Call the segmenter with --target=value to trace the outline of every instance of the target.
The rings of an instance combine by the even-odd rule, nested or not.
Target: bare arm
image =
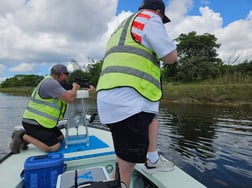
[[[66,92],[59,96],[59,100],[60,99],[66,102],[66,103],[70,103],[74,101],[76,97],[77,93],[77,90],[81,88],[80,87],[77,83],[73,83],[72,85],[73,87],[71,88],[73,89]]]
[[[176,62],[177,58],[177,52],[178,51],[174,50],[172,52],[161,58],[162,61],[167,64],[174,64]]]

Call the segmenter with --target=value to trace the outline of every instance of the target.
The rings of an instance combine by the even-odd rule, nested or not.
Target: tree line
[[[246,60],[242,63],[238,63],[239,57],[235,57],[233,61],[226,64],[217,56],[219,56],[217,52],[221,44],[217,43],[217,39],[214,35],[207,33],[200,35],[193,31],[187,34],[181,34],[175,40],[177,44],[178,59],[176,63],[172,65],[162,65],[161,68],[163,80],[181,83],[208,81],[216,81],[224,83],[252,83],[252,60]],[[101,71],[103,60],[97,61],[92,60],[85,68],[85,72],[81,69],[76,70],[69,75],[69,82],[73,82],[75,78],[84,78],[95,84],[97,84],[99,76]],[[16,75],[13,77],[7,79],[0,84],[1,88],[9,87],[32,86],[36,86],[43,76],[33,75]],[[74,60],[71,61],[78,64],[78,62]]]

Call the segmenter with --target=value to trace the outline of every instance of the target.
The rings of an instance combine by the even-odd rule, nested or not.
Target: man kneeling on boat
[[[77,90],[81,88],[76,82],[72,83],[72,89],[68,91],[62,87],[61,83],[66,81],[68,77],[69,73],[65,65],[59,64],[55,64],[51,69],[50,76],[46,76],[38,85],[34,90],[31,96],[31,98],[27,106],[23,115],[22,124],[25,130],[22,133],[21,131],[19,136],[23,142],[31,143],[41,149],[42,151],[49,152],[57,151],[61,147],[61,142],[64,138],[63,134],[57,126],[58,121],[62,119],[67,107],[67,103],[72,103],[75,99],[77,94]],[[16,141],[13,139],[10,149],[11,149],[12,153],[18,153],[15,147],[19,146],[13,142]]]

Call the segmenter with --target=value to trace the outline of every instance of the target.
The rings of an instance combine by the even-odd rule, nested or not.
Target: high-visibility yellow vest
[[[161,99],[162,93],[160,80],[161,78],[160,63],[155,53],[149,49],[135,41],[131,34],[131,28],[134,18],[140,13],[137,13],[122,22],[116,30],[111,36],[108,42],[106,47],[106,51],[103,63],[102,71],[98,83],[96,91],[106,90],[121,87],[129,87],[133,88],[140,94],[144,97],[151,101],[157,101]]]
[[[67,104],[62,100],[56,98],[52,98],[46,99],[41,98],[38,92],[41,85],[45,80],[50,79],[54,79],[50,76],[48,76],[44,78],[34,90],[32,94],[31,98],[25,111],[22,118],[34,120],[40,124],[42,126],[48,128],[52,128],[56,126],[58,121],[62,119],[66,110]]]

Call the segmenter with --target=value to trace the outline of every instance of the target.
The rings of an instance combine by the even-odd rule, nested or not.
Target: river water
[[[159,120],[160,125],[159,138],[159,148],[161,153],[176,164],[180,168],[205,185],[209,188],[252,188],[252,111],[251,107],[225,107],[197,105],[171,104],[161,105]],[[1,129],[0,134],[0,159],[9,152],[10,136],[13,130],[13,127],[21,125],[21,117],[29,99],[27,96],[16,96],[0,93],[0,125]],[[88,113],[92,113],[96,111],[95,101],[86,100]]]

